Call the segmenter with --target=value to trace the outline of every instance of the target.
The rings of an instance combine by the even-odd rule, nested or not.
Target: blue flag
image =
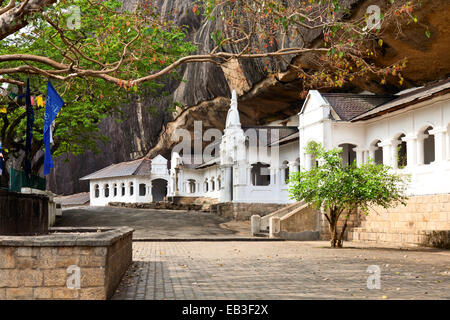
[[[48,81],[47,97],[46,104],[45,112],[44,131],[44,143],[45,147],[44,168],[44,175],[48,175],[50,173],[50,169],[54,167],[51,154],[51,126],[52,122],[56,119],[56,117],[64,103],[62,99],[53,87],[50,81]]]
[[[26,138],[25,157],[25,172],[28,177],[31,173],[31,168],[32,142],[33,134],[34,116],[34,112],[31,103],[31,99],[29,83],[29,79],[27,77],[27,84],[25,98],[26,109],[27,119]]]
[[[1,176],[4,169],[4,159],[2,151],[2,142],[0,142],[0,176]]]

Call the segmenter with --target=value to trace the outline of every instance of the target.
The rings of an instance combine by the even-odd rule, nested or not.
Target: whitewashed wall
[[[309,141],[316,141],[324,144],[326,148],[333,148],[346,143],[355,145],[356,158],[358,164],[366,163],[370,158],[374,158],[374,150],[381,147],[383,151],[383,163],[392,167],[396,172],[412,176],[408,191],[409,195],[421,195],[445,193],[450,193],[450,98],[449,94],[416,104],[389,114],[366,121],[354,122],[334,121],[330,120],[330,107],[317,91],[311,90],[302,112],[299,116],[300,143],[300,157],[304,168],[308,169],[311,165],[310,156],[305,154],[304,148]],[[423,154],[432,151],[423,147],[424,129],[430,126],[434,129],[430,132],[435,138],[435,161],[430,164],[424,164],[418,159],[423,159]],[[397,138],[404,133],[407,146],[407,167],[397,169]],[[379,140],[377,145],[373,144]]]

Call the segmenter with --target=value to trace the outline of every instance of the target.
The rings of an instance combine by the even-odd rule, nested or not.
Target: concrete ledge
[[[133,229],[126,227],[119,228],[52,228],[49,235],[28,237],[20,236],[0,236],[0,300],[46,299],[57,300],[103,300],[112,297],[119,283],[132,261],[132,237]],[[76,286],[71,285],[78,282]]]
[[[110,228],[101,227],[97,228],[91,227],[82,228],[58,227],[58,228],[49,228],[49,234],[40,236],[0,236],[0,246],[34,246],[38,247],[53,246],[65,246],[107,246],[111,245],[115,242],[128,236],[134,232],[134,229],[128,227]]]
[[[264,241],[268,242],[275,241],[284,241],[284,239],[279,238],[257,237],[250,237],[234,238],[228,237],[230,238],[141,238],[133,239],[133,242],[234,242],[248,242],[253,241],[258,242]]]
[[[312,231],[292,232],[282,231],[275,235],[282,239],[288,240],[305,241],[314,241],[319,240],[320,236],[320,232],[318,231]]]

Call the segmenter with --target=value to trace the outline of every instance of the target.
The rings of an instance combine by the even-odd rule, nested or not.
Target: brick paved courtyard
[[[239,299],[251,300],[266,299],[450,299],[450,251],[411,248],[407,250],[361,246],[354,243],[346,243],[347,248],[335,250],[327,248],[328,242],[134,242],[133,247],[133,264],[122,281],[113,299]],[[367,279],[371,275],[365,271],[369,265],[378,265],[381,269],[381,290],[367,290]]]

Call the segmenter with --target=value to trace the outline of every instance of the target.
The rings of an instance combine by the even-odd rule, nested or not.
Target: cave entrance
[[[153,202],[157,202],[164,201],[164,199],[167,195],[167,187],[168,183],[166,180],[162,179],[156,179],[152,181],[152,200]]]

